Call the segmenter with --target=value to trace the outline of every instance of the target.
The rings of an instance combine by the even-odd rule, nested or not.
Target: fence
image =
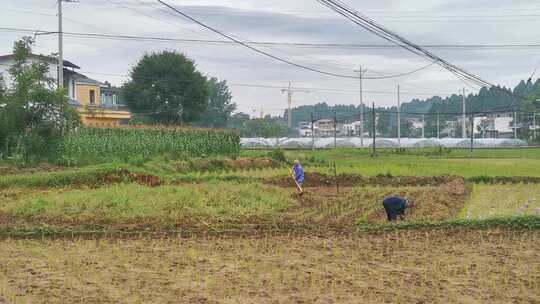
[[[338,138],[304,138],[241,138],[241,144],[242,148],[249,149],[273,149],[277,148],[290,149],[311,149],[342,148],[418,148],[436,147],[455,148],[471,148],[471,143],[470,139],[449,138],[440,139],[432,138],[428,139],[408,138],[402,138],[399,140],[396,138],[375,138],[375,147],[372,141],[365,140],[362,144],[360,138],[345,137],[344,138]],[[527,146],[527,142],[522,140],[508,139],[473,139],[473,148],[490,148],[513,147],[522,147]]]
[[[363,117],[357,114],[328,117],[316,117],[311,113],[311,121],[300,122],[298,130],[300,136],[292,138],[244,138],[241,142],[242,148],[287,148],[292,149],[345,147],[356,148],[418,148],[427,147],[476,148],[519,147],[529,146],[527,141],[534,142],[537,138],[537,133],[540,129],[537,124],[537,113],[517,111],[498,111],[467,113],[423,113],[401,112],[374,108],[365,112]]]

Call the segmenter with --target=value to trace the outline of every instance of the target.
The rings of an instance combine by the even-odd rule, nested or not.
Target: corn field
[[[86,158],[124,158],[149,157],[159,155],[184,156],[197,156],[202,157],[212,155],[224,155],[233,156],[238,154],[240,149],[240,137],[233,131],[227,130],[205,129],[170,128],[116,128],[112,129],[90,128],[82,128],[71,131],[65,135],[63,143],[63,156],[71,159]]]

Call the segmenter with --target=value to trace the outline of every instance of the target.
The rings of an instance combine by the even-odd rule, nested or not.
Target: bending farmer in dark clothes
[[[383,203],[387,216],[389,221],[393,221],[397,220],[397,217],[400,216],[400,219],[404,219],[406,209],[414,207],[414,205],[410,203],[407,199],[397,196],[392,196],[384,198]]]

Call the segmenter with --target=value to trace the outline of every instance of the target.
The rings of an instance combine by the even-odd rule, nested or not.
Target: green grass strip
[[[373,224],[359,223],[358,226],[361,230],[368,231],[380,231],[414,229],[450,229],[457,228],[480,229],[499,228],[497,227],[517,229],[540,229],[540,216],[513,216],[515,217],[496,218],[476,220],[458,219],[438,222],[426,221],[403,222],[379,224]]]

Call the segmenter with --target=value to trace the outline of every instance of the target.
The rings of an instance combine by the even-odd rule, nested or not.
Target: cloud
[[[121,83],[125,78],[106,74],[127,74],[132,65],[146,52],[165,50],[177,50],[194,59],[202,72],[235,83],[248,83],[284,86],[290,81],[297,86],[352,90],[348,93],[317,92],[294,95],[295,104],[311,104],[323,101],[330,103],[358,103],[357,81],[330,77],[299,69],[255,53],[240,46],[84,39],[65,36],[65,57],[78,64],[86,71],[100,73],[89,75],[102,81]],[[540,9],[527,0],[492,0],[466,1],[434,0],[430,1],[348,0],[349,4],[409,39],[420,44],[540,43],[535,29],[539,23],[531,18],[497,17],[492,15],[532,14]],[[170,0],[171,4],[206,23],[233,35],[247,40],[260,41],[373,44],[385,44],[382,40],[312,0]],[[152,1],[144,0],[86,0],[65,5],[65,31],[202,39],[224,39],[213,33],[185,20]],[[350,49],[267,47],[264,51],[307,65],[342,74],[351,74],[360,65],[383,74],[395,74],[410,71],[426,64],[424,60],[402,49]],[[493,82],[513,87],[520,79],[528,77],[540,59],[537,49],[448,50],[444,49],[432,49],[436,54]],[[365,101],[389,106],[394,103],[396,86],[400,83],[404,92],[402,100],[417,97],[425,97],[425,93],[456,92],[464,85],[448,72],[435,66],[421,72],[401,79],[365,81]],[[0,13],[0,26],[55,30],[56,24],[54,3],[38,0],[9,1]],[[232,86],[234,100],[242,111],[251,112],[262,107],[276,114],[281,114],[286,106],[284,97],[278,89],[260,89]],[[38,37],[36,50],[42,53],[56,52],[57,42],[55,35]],[[0,53],[9,53],[13,42],[23,34],[0,32]],[[388,92],[374,94],[369,91]],[[473,16],[484,15],[483,19]]]

